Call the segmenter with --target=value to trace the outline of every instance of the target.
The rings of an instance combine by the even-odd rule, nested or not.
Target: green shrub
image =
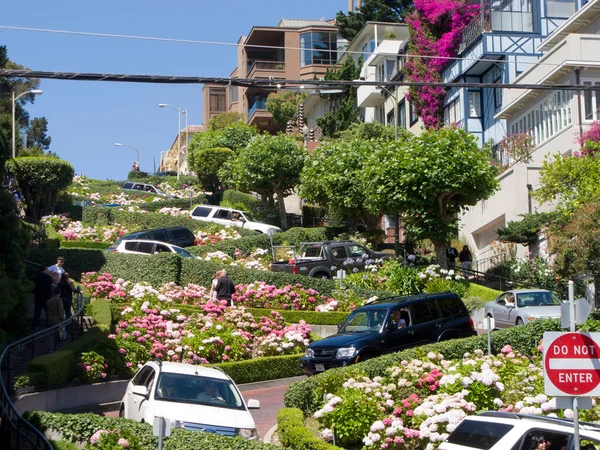
[[[190,198],[189,197],[160,201],[156,201],[144,203],[136,204],[140,209],[151,212],[155,212],[161,209],[166,207],[173,208],[179,208],[183,210],[190,210],[194,206],[201,204],[206,204],[206,196],[202,195]]]
[[[79,450],[79,449],[76,444],[63,440],[59,440],[61,441],[50,441],[53,447],[53,449],[58,450]]]
[[[24,413],[24,418],[34,425],[37,429],[43,432],[54,430],[62,435],[64,440],[71,442],[89,442],[89,438],[98,430],[102,429],[109,430],[116,430],[130,434],[140,441],[143,448],[151,449],[158,447],[158,438],[153,436],[152,424],[141,423],[130,420],[113,417],[105,417],[91,413],[77,414],[69,414],[53,413],[42,411],[32,411]],[[279,450],[276,446],[253,441],[238,437],[232,438],[211,433],[174,429],[171,436],[165,438],[163,450]]]
[[[147,172],[141,171],[130,171],[128,174],[128,180],[139,180],[148,178],[149,174]]]
[[[277,411],[277,433],[280,440],[284,446],[298,450],[335,450],[341,448],[327,443],[314,436],[305,426],[304,421],[304,416],[301,410],[296,408],[284,408]]]
[[[215,225],[210,223],[199,221],[182,216],[171,216],[166,214],[149,212],[137,212],[121,211],[117,209],[108,207],[90,207],[85,209],[83,216],[83,221],[88,224],[101,225],[110,225],[117,223],[127,227],[135,227],[135,229],[152,229],[176,226],[185,226],[193,231]]]
[[[431,351],[443,354],[446,359],[462,358],[465,353],[471,353],[477,350],[487,351],[487,335],[480,335],[467,338],[449,340],[382,356],[348,367],[328,370],[322,373],[292,384],[286,392],[284,401],[286,406],[299,408],[307,414],[312,414],[323,405],[323,386],[340,386],[340,380],[345,380],[359,372],[371,378],[384,375],[387,368],[399,364],[404,360],[410,360]],[[537,348],[545,331],[561,331],[559,319],[546,319],[532,322],[524,325],[496,331],[491,336],[492,353],[497,354],[506,344],[511,345],[514,351],[527,355],[532,355],[538,352]]]
[[[312,325],[337,325],[342,323],[350,312],[327,312],[305,311],[275,310],[284,317],[286,323],[298,323],[303,320]],[[268,310],[257,308],[248,308],[248,311],[256,318],[267,315],[272,310]]]
[[[285,378],[303,375],[300,363],[300,359],[304,354],[298,354],[296,355],[291,355],[264,357],[249,360],[216,364],[216,365],[224,370],[237,384],[241,384],[274,379]]]
[[[495,300],[496,297],[501,294],[501,292],[490,288],[473,283],[469,283],[468,287],[463,300],[469,311],[472,311],[473,309],[480,308],[484,307],[487,302]]]
[[[70,241],[64,240],[59,242],[59,248],[70,248],[93,249],[98,249],[102,250],[107,248],[108,244],[105,242],[83,241]]]
[[[434,278],[429,281],[425,284],[424,292],[429,293],[449,292],[453,292],[457,294],[462,298],[464,298],[467,292],[468,288],[467,283],[459,281],[449,280],[442,278]]]
[[[30,361],[28,367],[30,380],[33,385],[38,388],[53,388],[61,386],[67,381],[72,380],[76,374],[75,357],[72,351],[64,349],[50,354],[37,357]]]

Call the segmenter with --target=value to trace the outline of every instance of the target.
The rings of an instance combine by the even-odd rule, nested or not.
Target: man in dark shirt
[[[218,280],[216,286],[215,285],[216,296],[218,300],[226,300],[229,306],[233,306],[232,295],[235,291],[235,286],[231,280],[228,276],[228,272],[223,269],[221,277]]]
[[[41,265],[35,279],[35,286],[33,290],[34,300],[34,330],[39,329],[40,323],[40,317],[42,309],[44,310],[47,318],[46,303],[52,294],[53,284],[53,280],[46,267],[42,266]]]
[[[446,250],[446,255],[448,268],[454,268],[456,265],[456,259],[459,255],[459,254],[458,250],[450,245],[449,246]]]

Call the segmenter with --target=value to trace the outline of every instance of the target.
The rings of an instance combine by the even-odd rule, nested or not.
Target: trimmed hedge
[[[277,433],[280,440],[284,446],[298,450],[340,450],[341,448],[327,443],[319,439],[311,433],[311,431],[305,427],[303,413],[300,409],[294,408],[284,408],[277,411]]]
[[[236,384],[240,384],[299,376],[303,375],[301,368],[300,359],[304,354],[264,357],[243,361],[214,364],[214,366],[222,368],[228,376],[232,378]]]
[[[355,377],[361,375],[372,378],[376,376],[384,376],[388,367],[401,364],[403,360],[410,360],[431,351],[443,354],[446,359],[462,358],[465,353],[471,353],[477,350],[487,351],[487,335],[480,335],[471,337],[440,342],[385,355],[343,368],[332,369],[299,382],[293,383],[286,391],[284,401],[286,406],[299,408],[306,414],[312,414],[322,406],[322,395],[328,392],[328,387],[339,386],[351,376]],[[497,354],[506,344],[511,345],[514,350],[526,355],[532,355],[537,349],[545,331],[561,331],[560,320],[556,319],[535,320],[528,324],[497,331],[491,334],[492,353]]]
[[[161,201],[156,201],[144,203],[136,204],[140,209],[151,212],[155,212],[165,207],[174,208],[179,208],[183,210],[188,210],[192,207],[201,204],[206,204],[207,202],[206,196],[200,195],[196,197],[192,197],[191,202],[189,197],[185,198],[181,198]]]
[[[83,216],[83,222],[98,225],[111,225],[118,223],[124,226],[134,226],[141,229],[152,229],[176,226],[183,226],[193,230],[200,229],[207,224],[214,226],[211,223],[199,221],[183,216],[173,216],[165,214],[153,212],[136,212],[122,211],[115,208],[107,207],[89,207],[85,209]]]
[[[93,249],[98,249],[102,250],[108,248],[110,245],[105,242],[81,241],[70,241],[64,240],[59,243],[61,248],[70,248]]]
[[[158,438],[153,435],[152,425],[114,417],[106,417],[91,413],[77,414],[69,414],[53,413],[42,411],[32,411],[24,413],[24,418],[34,425],[37,429],[44,433],[53,430],[61,434],[63,439],[74,443],[79,442],[88,443],[91,436],[99,429],[112,430],[120,430],[129,432],[140,440],[143,448],[158,448]],[[279,447],[238,437],[232,438],[210,433],[180,429],[173,429],[171,436],[164,438],[163,450],[278,450]]]
[[[324,312],[308,311],[286,310],[273,310],[282,315],[287,323],[298,323],[303,320],[312,325],[336,325],[340,324],[345,320],[349,313],[350,312]],[[248,308],[248,311],[256,318],[267,314],[271,311],[270,309],[252,308]]]

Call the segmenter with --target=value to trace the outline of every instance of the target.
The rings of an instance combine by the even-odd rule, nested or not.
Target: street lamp
[[[177,137],[178,143],[177,166],[177,178],[179,181],[180,175],[180,162],[181,140],[180,136],[181,126],[181,118],[182,110],[180,106],[176,106],[162,103],[158,105],[161,108],[165,107],[169,107],[175,109],[178,113],[178,126]],[[187,113],[186,116],[187,118]]]
[[[15,91],[12,91],[12,158],[16,158],[16,133],[15,129],[16,125],[15,126],[16,120],[15,116],[16,114],[16,101],[23,96],[27,94],[32,94],[39,95],[43,94],[43,90],[35,89],[34,90],[30,90],[23,93],[15,97]]]
[[[118,143],[113,144],[118,147],[123,146],[127,147],[135,151],[136,153],[136,160],[138,164],[138,168],[139,166],[139,149],[136,148],[126,144]]]

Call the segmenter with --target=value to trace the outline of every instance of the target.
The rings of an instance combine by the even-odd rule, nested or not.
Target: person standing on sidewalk
[[[65,258],[61,256],[57,256],[57,261],[55,265],[50,266],[47,268],[50,275],[53,279],[55,284],[59,283],[63,274],[64,274],[65,270],[63,267],[64,266]]]
[[[235,286],[232,281],[228,276],[228,272],[222,269],[220,278],[219,278],[215,287],[215,290],[217,294],[217,300],[226,300],[228,305],[229,306],[233,306],[232,296],[235,291]]]
[[[459,260],[460,260],[463,271],[463,275],[466,279],[469,276],[468,272],[471,268],[472,262],[472,256],[470,251],[467,245],[464,245],[463,249],[462,250],[459,254]]]

